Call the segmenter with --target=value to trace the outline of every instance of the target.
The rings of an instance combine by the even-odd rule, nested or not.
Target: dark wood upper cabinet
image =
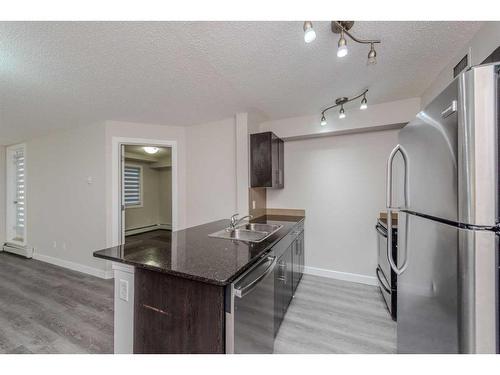
[[[250,135],[250,161],[251,187],[284,188],[284,141],[271,132],[264,132]]]

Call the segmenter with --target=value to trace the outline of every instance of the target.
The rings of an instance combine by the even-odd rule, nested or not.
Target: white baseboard
[[[34,252],[33,259],[48,263],[62,267],[72,270],[88,274],[97,277],[105,279],[113,279],[113,270],[103,270],[73,262],[57,258]]]
[[[158,224],[159,229],[170,230],[172,230],[172,224],[166,223],[164,224]]]
[[[359,274],[350,273],[325,269],[307,266],[304,266],[304,273],[306,274],[334,279],[347,281],[359,283],[368,285],[372,285],[377,286],[378,284],[377,278],[374,276],[370,276]]]

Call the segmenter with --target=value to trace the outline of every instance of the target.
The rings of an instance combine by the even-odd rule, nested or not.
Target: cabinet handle
[[[171,315],[168,312],[163,310],[146,304],[142,304],[143,307],[150,310],[154,311],[163,315]]]

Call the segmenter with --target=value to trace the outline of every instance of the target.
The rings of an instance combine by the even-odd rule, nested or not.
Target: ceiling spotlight
[[[371,43],[371,47],[370,50],[368,54],[368,62],[367,60],[368,65],[374,65],[377,63],[376,56],[377,55],[375,50],[374,45],[375,44]]]
[[[306,43],[310,43],[316,39],[316,34],[313,28],[312,22],[310,21],[305,21],[303,26],[304,34],[304,40]]]
[[[144,151],[149,154],[155,154],[159,152],[159,148],[158,147],[154,147],[146,146],[147,147],[143,147]]]
[[[322,126],[326,126],[327,124],[326,118],[325,117],[323,113],[322,115],[320,125]]]
[[[341,108],[339,112],[339,119],[343,119],[347,116],[346,115],[342,104],[341,107]]]
[[[344,32],[342,30],[341,34],[338,44],[337,57],[345,57],[348,53],[347,44],[346,40],[344,36]]]
[[[360,109],[363,110],[367,109],[367,101],[366,96],[365,94],[361,102]]]

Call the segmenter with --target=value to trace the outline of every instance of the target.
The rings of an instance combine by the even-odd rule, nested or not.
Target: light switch
[[[119,298],[123,300],[128,302],[129,297],[128,294],[128,281],[126,280],[120,279],[119,282]]]

